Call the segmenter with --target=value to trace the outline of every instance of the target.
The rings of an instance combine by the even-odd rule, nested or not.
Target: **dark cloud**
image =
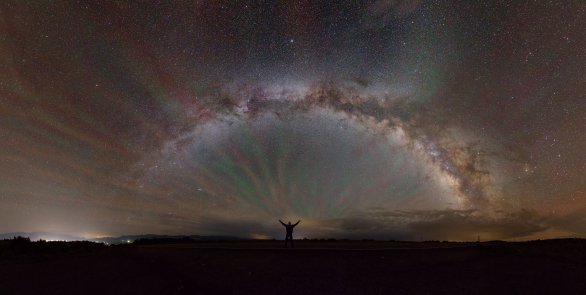
[[[420,4],[421,0],[376,0],[369,4],[364,15],[365,29],[380,29],[392,23],[393,20],[403,18],[409,16]]]
[[[548,217],[547,222],[556,228],[565,231],[571,232],[577,235],[581,236],[586,235],[586,210],[580,209],[565,214],[561,214],[554,216]]]
[[[475,240],[479,235],[483,239],[509,239],[520,238],[544,231],[548,228],[545,218],[534,212],[526,210],[494,216],[489,216],[476,210],[450,210],[408,211],[397,211],[375,210],[362,212],[340,219],[322,220],[319,224],[330,229],[325,233],[337,237],[368,237],[380,239],[417,240]]]

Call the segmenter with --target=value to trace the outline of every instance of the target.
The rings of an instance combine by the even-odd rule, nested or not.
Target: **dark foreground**
[[[311,294],[424,294],[428,293],[487,294],[505,293],[528,294],[586,294],[586,240],[570,240],[539,241],[522,243],[433,243],[297,241],[296,249],[282,249],[280,241],[250,242],[210,242],[99,247],[78,251],[14,254],[0,256],[0,294]]]

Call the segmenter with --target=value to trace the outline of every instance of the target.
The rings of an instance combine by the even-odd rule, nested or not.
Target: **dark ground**
[[[240,294],[444,294],[448,293],[467,294],[586,294],[586,241],[570,239],[512,243],[417,243],[358,241],[296,241],[296,249],[281,249],[282,241],[200,242],[171,244],[133,245],[88,248],[78,251],[30,251],[26,253],[3,252],[0,256],[0,294]]]

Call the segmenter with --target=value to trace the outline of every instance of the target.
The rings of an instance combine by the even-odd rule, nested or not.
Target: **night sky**
[[[0,6],[0,232],[43,231],[90,237],[151,233],[172,234],[229,235],[254,238],[285,237],[278,219],[302,222],[295,230],[295,238],[346,238],[470,240],[586,237],[586,1],[427,1],[421,0],[321,1],[232,1],[1,1]]]

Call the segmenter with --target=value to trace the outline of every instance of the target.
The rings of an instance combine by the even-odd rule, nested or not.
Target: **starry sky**
[[[278,220],[303,220],[294,233],[297,238],[365,238],[411,240],[525,239],[586,236],[586,3],[582,1],[427,1],[423,0],[313,1],[6,1],[0,2],[0,232],[43,231],[91,237],[152,233],[173,234],[229,235],[253,238],[282,238],[284,231]]]

